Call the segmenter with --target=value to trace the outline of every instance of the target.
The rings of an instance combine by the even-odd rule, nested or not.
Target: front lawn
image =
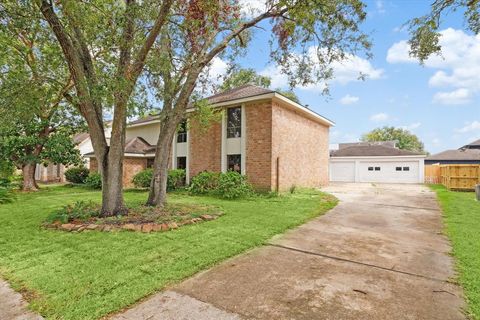
[[[475,194],[472,192],[459,192],[449,191],[443,186],[435,185],[430,187],[436,191],[439,200],[444,214],[444,220],[446,227],[446,232],[452,243],[453,247],[453,253],[456,259],[459,276],[459,280],[464,289],[470,312],[474,319],[480,319],[480,203],[475,200]]]
[[[271,237],[325,212],[337,203],[332,197],[312,190],[272,198],[262,197],[231,201],[208,197],[195,197],[179,193],[169,194],[169,202],[177,204],[200,204],[217,206],[225,213],[219,219],[195,225],[188,225],[173,231],[148,234],[124,231],[111,233],[94,231],[71,233],[41,228],[41,224],[52,212],[64,205],[79,200],[100,200],[100,192],[80,188],[62,187],[48,187],[37,193],[19,194],[16,203],[0,205],[0,274],[29,299],[31,308],[48,319],[96,319],[130,305],[142,298],[225,259],[262,244]],[[146,198],[146,192],[125,192],[125,198],[129,205],[140,205]]]

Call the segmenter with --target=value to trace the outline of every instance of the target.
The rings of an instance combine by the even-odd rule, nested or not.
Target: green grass
[[[467,300],[469,311],[474,319],[480,319],[480,202],[475,201],[475,194],[472,192],[460,192],[448,191],[444,186],[435,185],[430,187],[436,191],[439,200],[443,211],[446,228],[446,232],[452,243],[453,247],[453,253],[456,259],[456,263],[459,274],[459,282],[463,286]]]
[[[100,200],[100,193],[76,187],[64,187],[54,186],[32,194],[19,194],[16,203],[0,205],[0,275],[6,278],[16,290],[22,291],[30,300],[30,307],[48,319],[96,319],[130,305],[144,297],[228,258],[262,244],[271,237],[325,212],[337,203],[333,198],[315,191],[307,190],[274,198],[263,197],[231,201],[207,197],[195,197],[177,193],[169,194],[169,202],[174,203],[214,205],[220,207],[225,214],[216,220],[195,225],[189,225],[171,232],[146,234],[130,232],[105,233],[94,231],[79,233],[69,233],[44,229],[39,226],[51,212],[66,204],[79,200]],[[146,192],[125,192],[127,204],[139,204],[146,200]]]

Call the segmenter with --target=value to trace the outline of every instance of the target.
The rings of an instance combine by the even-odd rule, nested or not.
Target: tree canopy
[[[405,129],[385,126],[385,127],[375,129],[365,134],[361,137],[361,141],[371,142],[384,141],[397,141],[397,147],[401,149],[418,152],[425,152],[424,145],[416,135]]]
[[[431,5],[431,11],[423,16],[415,18],[408,22],[411,39],[410,37],[409,43],[411,47],[410,54],[418,59],[422,64],[431,54],[441,54],[441,47],[439,43],[440,36],[439,29],[441,24],[442,16],[452,12],[463,11],[466,28],[475,34],[479,34],[480,30],[480,1],[476,0],[435,0]]]
[[[240,86],[249,84],[258,86],[266,88],[269,88],[271,84],[271,78],[267,76],[259,75],[254,69],[250,68],[235,68],[224,78],[219,88],[220,91],[226,91]]]

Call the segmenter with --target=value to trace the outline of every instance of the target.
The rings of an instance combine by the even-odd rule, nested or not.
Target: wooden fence
[[[443,165],[439,166],[440,170],[441,183],[449,189],[460,190],[475,190],[475,185],[480,183],[480,165],[456,164],[454,165]]]
[[[441,170],[440,165],[436,164],[432,165],[425,165],[425,183],[430,184],[441,184],[442,181],[441,176]]]

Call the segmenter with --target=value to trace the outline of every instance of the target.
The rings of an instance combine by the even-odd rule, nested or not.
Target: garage
[[[335,182],[364,182],[387,183],[424,183],[424,163],[425,155],[423,154],[399,149],[393,144],[384,145],[380,144],[371,144],[359,143],[357,144],[345,144],[346,146],[339,145],[339,149],[331,153],[330,162],[330,181]]]

